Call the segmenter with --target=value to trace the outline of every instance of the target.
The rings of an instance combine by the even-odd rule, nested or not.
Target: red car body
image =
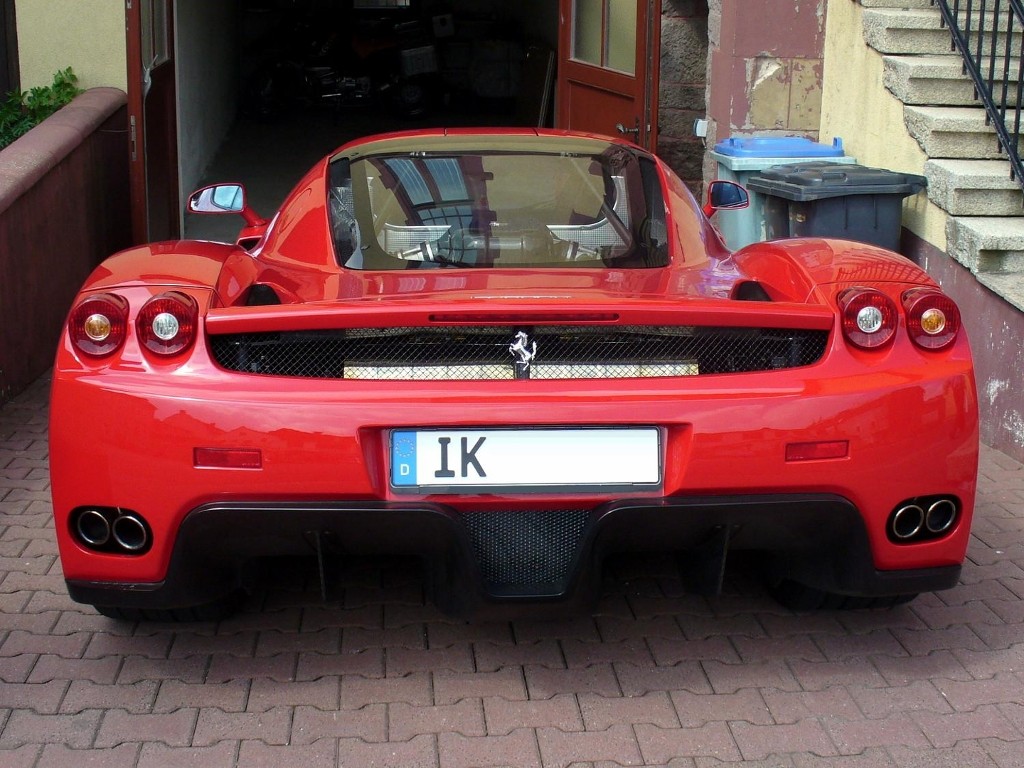
[[[602,137],[534,131],[432,132],[376,137],[347,145],[309,171],[268,224],[245,209],[248,227],[238,245],[183,241],[137,247],[108,258],[84,284],[59,345],[53,379],[50,435],[53,506],[62,566],[71,596],[111,613],[182,609],[218,601],[243,586],[248,566],[267,556],[307,554],[323,561],[349,553],[392,552],[422,556],[433,598],[446,609],[465,613],[493,602],[563,600],[592,594],[602,557],[616,550],[685,551],[699,587],[716,590],[728,551],[763,551],[770,581],[829,598],[898,598],[955,585],[965,555],[974,503],[978,450],[977,403],[970,349],[955,308],[925,272],[901,256],[855,242],[814,239],[756,243],[732,255],[685,187],[666,165],[635,147]],[[530,264],[497,261],[469,268],[353,269],[341,263],[329,202],[333,162],[380,156],[447,159],[482,146],[499,155],[508,144],[517,151],[641,160],[666,259],[656,266]],[[764,338],[794,351],[813,336],[821,345],[815,360],[791,365],[776,351],[759,370],[742,370],[742,347],[729,346],[723,363],[706,363],[694,352],[650,376],[638,362],[581,377],[490,378],[465,372],[430,379],[413,363],[382,380],[376,362],[354,378],[226,364],[218,346],[228,343],[237,362],[298,333],[300,357],[308,339],[365,338],[381,355],[424,343],[465,344],[492,329],[511,368],[541,360],[552,344],[599,337],[607,349],[654,328],[688,346],[692,339]],[[501,440],[523,434],[527,452],[567,433],[564,468],[580,468],[582,481],[484,485],[482,437]],[[397,446],[416,433],[452,442],[452,470],[482,484],[401,484]],[[628,435],[647,442],[649,479],[610,478],[607,486],[573,462],[593,442],[600,462]],[[182,306],[183,348],[165,347],[151,325],[168,294]],[[108,329],[96,307],[114,315],[112,349],[89,346]],[[938,333],[934,315],[913,308],[921,297],[945,314]],[[559,227],[547,227],[562,253],[580,249],[562,244]],[[537,357],[513,351],[518,333]],[[413,258],[429,260],[431,248],[420,243]],[[875,345],[874,318],[888,338]]]

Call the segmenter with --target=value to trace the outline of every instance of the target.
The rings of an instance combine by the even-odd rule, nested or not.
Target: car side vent
[[[771,298],[760,283],[753,281],[743,281],[736,286],[733,295],[735,299],[743,301],[755,301],[770,302]]]
[[[277,305],[281,304],[280,298],[271,286],[264,284],[256,283],[249,290],[246,301],[246,306],[260,306]]]

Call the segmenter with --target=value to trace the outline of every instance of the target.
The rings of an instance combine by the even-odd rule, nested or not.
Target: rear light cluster
[[[887,531],[889,539],[897,543],[914,543],[943,536],[954,528],[959,515],[960,504],[956,498],[945,496],[933,496],[913,499],[903,502],[894,509],[888,520]]]
[[[888,296],[877,289],[856,287],[844,290],[838,297],[843,335],[852,346],[867,350],[880,349],[889,345],[895,337],[899,322],[899,313],[896,303]],[[908,334],[912,342],[922,349],[936,351],[947,348],[955,342],[961,327],[961,316],[955,303],[938,289],[923,287],[904,291],[901,301],[906,320]]]
[[[159,357],[171,357],[189,349],[195,341],[198,329],[198,305],[192,297],[179,292],[168,292],[149,299],[138,313],[135,324],[136,333],[142,347]],[[123,297],[113,294],[99,294],[85,299],[73,309],[69,321],[69,336],[76,350],[89,357],[100,358],[108,356],[120,349],[126,339],[129,322],[129,304]]]
[[[134,511],[109,507],[88,507],[75,510],[71,517],[71,525],[73,536],[79,544],[95,551],[120,554],[141,555],[150,549],[152,542],[150,527],[142,517]]]
[[[69,325],[70,338],[77,349],[84,354],[94,357],[104,357],[116,351],[126,339],[128,322],[128,302],[122,297],[110,294],[103,294],[87,298],[75,307],[71,314]]]

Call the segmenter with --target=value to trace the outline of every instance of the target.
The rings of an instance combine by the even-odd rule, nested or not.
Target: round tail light
[[[843,333],[848,342],[861,349],[879,349],[891,342],[895,334],[898,322],[898,314],[896,304],[890,298],[878,290],[866,288],[851,288],[840,293],[838,300],[841,316],[841,324]]]
[[[136,320],[138,337],[142,346],[152,353],[163,356],[172,356],[188,349],[195,340],[198,326],[198,308],[194,299],[187,295],[176,292],[162,294],[151,299],[142,307]]]
[[[128,322],[128,302],[123,297],[113,294],[99,294],[85,299],[75,306],[70,315],[68,327],[70,340],[79,352],[92,357],[105,357],[119,349],[126,338]]]
[[[929,288],[914,288],[903,293],[902,300],[907,318],[907,327],[911,340],[919,347],[929,350],[941,350],[951,345],[955,340],[961,327],[961,316],[958,308],[952,300],[937,290]]]

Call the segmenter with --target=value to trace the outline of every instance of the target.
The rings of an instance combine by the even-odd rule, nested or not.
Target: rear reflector
[[[847,458],[849,450],[849,441],[826,441],[824,442],[790,443],[786,447],[786,462],[792,462],[835,459]]]
[[[212,468],[219,469],[223,468],[238,469],[262,469],[262,458],[260,449],[194,448],[194,467],[199,468]]]

